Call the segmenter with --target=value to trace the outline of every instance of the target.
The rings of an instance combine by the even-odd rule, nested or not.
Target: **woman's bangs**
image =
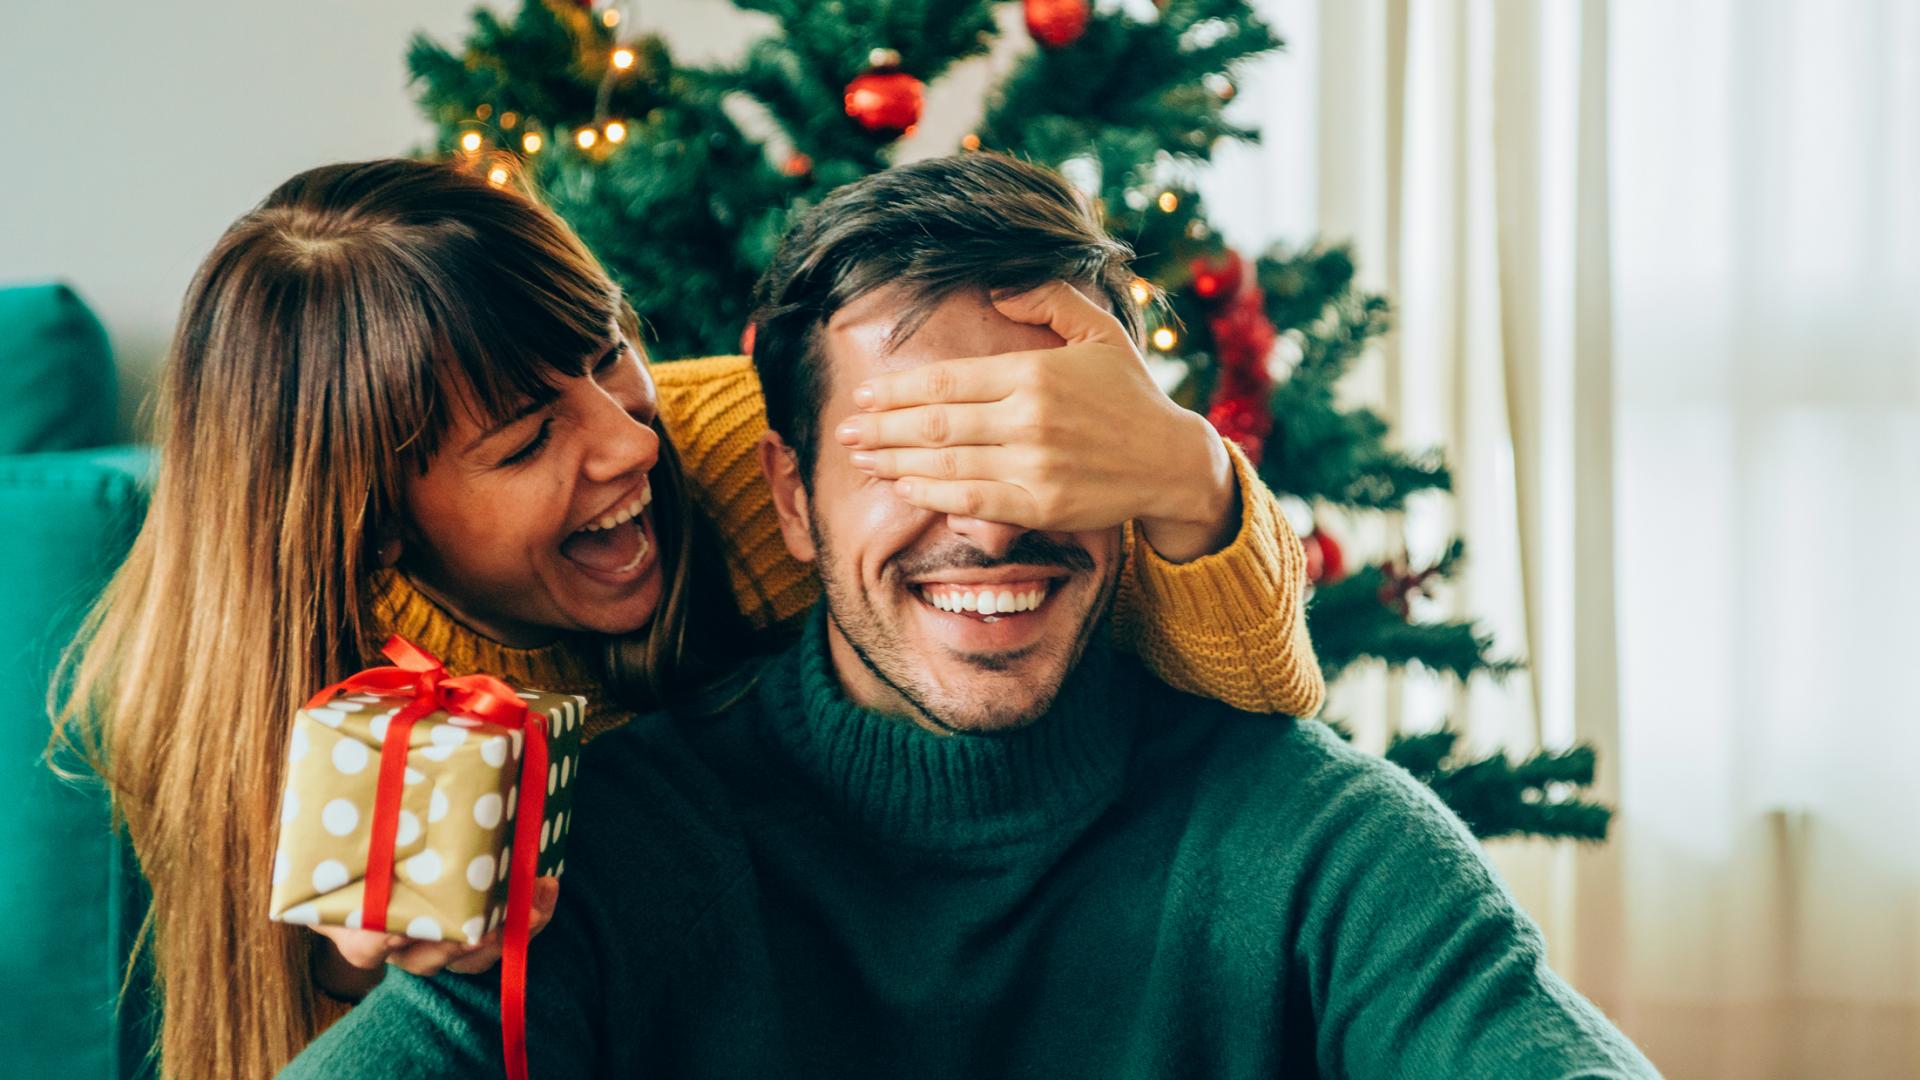
[[[434,357],[444,376],[462,380],[483,420],[493,423],[506,421],[532,402],[554,398],[561,380],[583,375],[611,342],[620,308],[617,291],[585,254],[557,237],[512,238],[488,245],[451,286],[440,322],[442,355]]]

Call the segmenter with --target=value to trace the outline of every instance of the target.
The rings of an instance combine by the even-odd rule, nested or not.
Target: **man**
[[[596,740],[585,763],[560,910],[533,950],[528,1027],[534,1076],[761,1077],[1647,1077],[1655,1070],[1603,1017],[1545,966],[1542,943],[1458,821],[1404,772],[1348,748],[1319,723],[1243,713],[1172,691],[1100,638],[1121,568],[1121,530],[1040,533],[957,511],[1002,505],[991,492],[944,514],[906,502],[899,485],[938,482],[938,457],[825,452],[859,399],[934,398],[955,431],[981,395],[961,358],[1105,337],[1122,363],[1140,364],[1124,258],[1076,194],[1051,173],[999,157],[972,155],[897,168],[839,190],[789,234],[760,288],[756,355],[773,428],[761,450],[790,552],[817,565],[827,595],[803,639],[701,710],[639,722]],[[430,981],[394,975],[292,1066],[290,1076],[456,1076],[498,1071],[495,982],[446,974]]]

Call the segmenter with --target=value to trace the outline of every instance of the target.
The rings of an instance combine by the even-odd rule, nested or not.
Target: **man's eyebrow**
[[[510,417],[479,434],[463,449],[462,454],[470,453],[481,444],[513,425],[523,420],[551,404],[552,399],[536,399],[530,401]]]

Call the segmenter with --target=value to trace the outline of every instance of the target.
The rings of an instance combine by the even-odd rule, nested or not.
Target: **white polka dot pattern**
[[[349,882],[349,873],[345,865],[338,860],[328,859],[318,864],[313,872],[312,883],[316,891],[323,893],[330,892],[343,886]]]
[[[334,767],[343,775],[356,775],[365,769],[370,757],[366,745],[350,738],[343,738],[335,744],[331,756]]]
[[[481,916],[474,916],[463,923],[462,927],[466,942],[468,945],[478,944],[485,931],[485,919]]]
[[[322,809],[322,823],[327,832],[335,836],[345,836],[353,832],[359,821],[359,811],[353,802],[343,798],[337,798],[328,802]]]
[[[424,941],[438,941],[443,940],[443,933],[439,922],[430,916],[420,916],[411,920],[407,925],[406,936]]]
[[[493,792],[479,797],[474,806],[473,815],[476,822],[483,828],[492,829],[500,823],[502,816],[502,804],[499,796]]]
[[[466,879],[473,889],[483,891],[489,889],[494,882],[495,863],[492,854],[482,854],[475,857],[469,862],[466,873]]]
[[[405,874],[413,883],[421,885],[431,885],[439,879],[443,871],[443,861],[438,853],[431,849],[426,849],[409,858],[402,864]]]

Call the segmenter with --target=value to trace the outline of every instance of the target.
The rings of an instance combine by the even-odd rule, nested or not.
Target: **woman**
[[[160,464],[141,535],[94,610],[68,673],[60,717],[103,771],[152,887],[151,930],[163,1008],[162,1073],[185,1078],[271,1074],[343,1010],[314,979],[352,982],[329,939],[265,920],[289,713],[314,689],[368,664],[388,633],[405,633],[453,667],[593,696],[592,733],[727,669],[760,645],[746,624],[777,625],[806,607],[814,588],[780,548],[749,451],[762,426],[750,370],[737,360],[661,366],[658,385],[631,345],[637,330],[615,287],[563,222],[527,197],[445,165],[388,161],[318,168],[289,180],[224,235],[190,286],[160,393]],[[1312,712],[1322,690],[1300,617],[1301,553],[1242,459],[1236,459],[1242,525],[1225,551],[1183,566],[1166,562],[1135,537],[1119,626],[1168,680],[1252,707]],[[350,959],[391,958],[417,970],[490,963],[491,955],[447,946],[380,942]],[[1165,475],[1165,446],[1132,479],[1112,484],[1113,524],[1136,516],[1150,494],[1190,479]],[[1142,596],[1200,597],[1231,594],[1247,625],[1205,626],[1220,617],[1189,599],[1154,608]],[[667,431],[691,450],[691,484]]]

